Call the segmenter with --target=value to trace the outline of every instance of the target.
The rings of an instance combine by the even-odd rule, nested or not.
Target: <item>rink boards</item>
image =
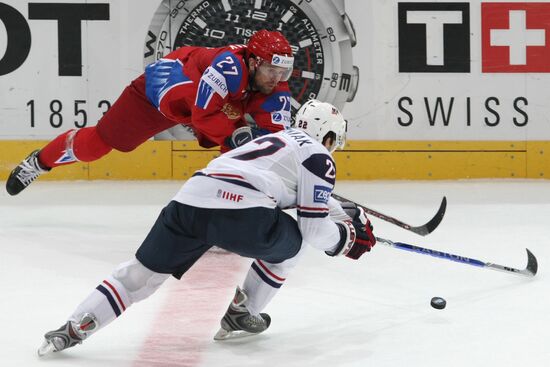
[[[389,179],[413,179],[428,180],[474,178],[550,178],[550,141],[544,141],[349,141],[346,145],[346,149],[335,153],[339,179],[354,180]],[[91,163],[79,163],[59,168],[40,178],[50,180],[124,180],[187,179],[197,170],[203,167],[213,158],[219,155],[219,151],[215,149],[203,149],[194,141],[149,141],[130,153],[112,152],[98,161]],[[46,145],[46,141],[8,141],[0,141],[0,178],[5,179],[13,168],[32,151]]]

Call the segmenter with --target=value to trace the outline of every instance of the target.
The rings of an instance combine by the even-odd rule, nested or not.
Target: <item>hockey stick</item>
[[[407,251],[414,252],[439,258],[470,265],[493,270],[532,277],[537,273],[538,267],[537,259],[529,249],[526,248],[528,260],[527,267],[522,270],[510,267],[482,261],[458,255],[443,252],[400,242],[395,242],[382,238],[377,237],[377,242],[395,248]]]
[[[401,221],[397,219],[386,215],[372,209],[366,207],[362,205],[355,203],[358,207],[360,207],[367,213],[378,218],[415,233],[424,236],[434,231],[438,226],[442,220],[445,213],[447,204],[446,197],[443,197],[442,201],[438,210],[434,217],[430,221],[423,225],[419,226],[412,226]],[[352,202],[354,201],[345,198],[332,192],[332,197],[337,200],[341,202]]]

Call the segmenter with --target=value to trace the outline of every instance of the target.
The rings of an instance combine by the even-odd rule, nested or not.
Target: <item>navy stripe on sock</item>
[[[252,267],[264,282],[265,282],[269,285],[275,288],[279,288],[283,285],[281,283],[277,283],[272,280],[264,274],[260,268],[255,264],[257,263],[252,263]]]
[[[121,312],[115,300],[111,294],[106,288],[101,285],[100,285],[96,287],[97,290],[104,294],[107,299],[109,302],[116,316],[116,317],[120,316]]]

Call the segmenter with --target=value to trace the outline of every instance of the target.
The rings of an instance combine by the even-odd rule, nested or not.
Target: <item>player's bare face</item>
[[[279,82],[288,80],[288,76],[290,75],[291,69],[275,66],[265,62],[255,63],[255,70],[256,70],[254,83],[257,90],[264,94],[270,94]]]
[[[259,72],[258,71],[255,75],[255,86],[258,90],[259,91],[264,94],[270,94],[276,86],[279,81],[279,79],[274,77],[270,77],[263,74]]]

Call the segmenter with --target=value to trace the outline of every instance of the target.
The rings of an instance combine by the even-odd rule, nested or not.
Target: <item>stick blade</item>
[[[421,226],[411,227],[410,230],[415,233],[420,235],[425,236],[433,232],[439,225],[443,219],[446,211],[447,204],[447,200],[445,196],[444,196],[437,212],[431,220],[427,223]]]
[[[528,249],[526,247],[526,250],[528,258],[528,263],[526,268],[524,272],[525,275],[530,276],[535,276],[538,270],[538,263],[536,258],[532,252]]]

